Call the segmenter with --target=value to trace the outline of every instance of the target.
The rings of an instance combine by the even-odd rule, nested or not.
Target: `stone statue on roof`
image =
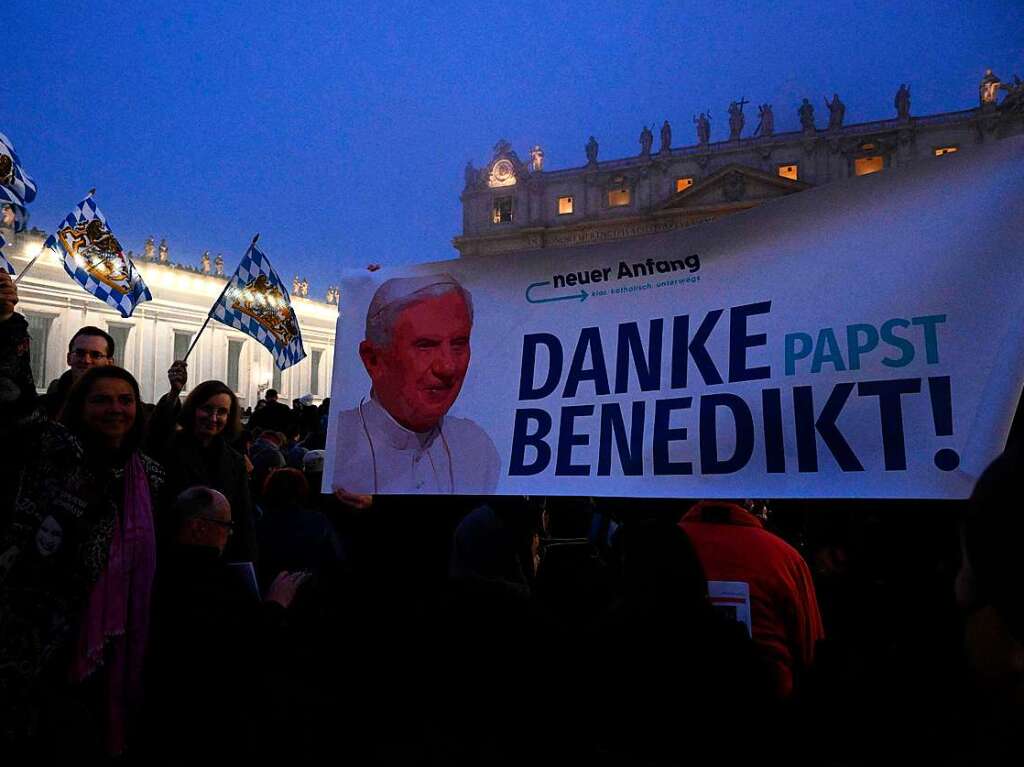
[[[740,136],[745,123],[745,117],[743,113],[743,106],[748,102],[741,98],[741,100],[731,102],[728,110],[729,114],[730,140],[738,140]]]
[[[203,274],[211,274],[211,260],[209,251],[207,250],[202,254],[201,261],[201,270]]]
[[[159,246],[159,263],[169,263],[169,250],[166,239],[163,237]]]
[[[894,101],[894,105],[896,109],[898,119],[903,120],[909,119],[910,115],[910,88],[903,82],[897,92]]]
[[[542,172],[544,163],[544,153],[542,148],[538,143],[530,150],[531,160],[531,170],[535,172]]]
[[[645,125],[644,125],[640,135],[639,140],[641,147],[641,156],[648,156],[650,155],[653,142],[653,134],[649,128]]]
[[[222,255],[218,254],[214,261],[215,270],[215,274],[219,276],[224,276],[224,261]]]
[[[994,74],[991,69],[987,68],[979,86],[979,92],[980,102],[982,106],[992,104],[996,104],[998,90],[1001,84],[1000,78]]]
[[[155,251],[154,237],[152,235],[145,241],[143,257],[147,260],[153,260]]]
[[[666,119],[663,123],[660,133],[660,152],[669,152],[671,147],[672,133],[669,121]]]
[[[597,163],[599,147],[598,143],[594,136],[590,136],[585,148],[586,155],[588,163],[592,165]]]
[[[799,118],[803,131],[810,133],[815,131],[814,112],[813,107],[807,98],[804,98],[801,105],[798,110]]]
[[[693,118],[696,128],[697,136],[699,145],[704,146],[708,145],[710,138],[710,119],[709,117],[710,109],[707,113],[703,112]]]
[[[840,99],[837,93],[834,93],[831,103],[826,96],[824,101],[829,111],[829,118],[828,129],[831,130],[837,129],[842,127],[845,111],[845,105]]]
[[[759,135],[763,137],[773,135],[774,131],[774,118],[771,104],[766,103],[759,106],[759,122],[754,132],[755,137]]]

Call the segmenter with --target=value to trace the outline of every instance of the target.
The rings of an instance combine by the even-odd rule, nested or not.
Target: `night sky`
[[[911,84],[913,115],[976,107],[979,81],[986,66],[1005,79],[1024,72],[1024,2],[860,2],[828,0],[767,4],[715,2],[633,3],[445,3],[192,2],[156,3],[7,0],[4,4],[5,51],[0,93],[0,132],[7,133],[39,187],[30,224],[50,231],[91,186],[123,246],[139,252],[147,235],[168,238],[172,260],[196,264],[202,251],[223,252],[231,270],[255,231],[286,282],[296,272],[306,275],[317,298],[343,267],[439,260],[457,256],[449,241],[461,231],[460,195],[465,163],[486,164],[497,139],[507,138],[524,161],[532,144],[543,145],[547,170],[580,166],[589,134],[600,141],[600,160],[636,154],[641,126],[672,122],[675,147],[695,143],[692,115],[711,109],[713,141],[727,136],[727,106],[732,99],[747,98],[745,136],[757,125],[757,103],[773,102],[777,132],[798,128],[796,108],[804,95],[814,103],[820,126],[828,119],[822,98],[837,91],[847,106],[846,123],[891,117],[894,92],[902,81]]]

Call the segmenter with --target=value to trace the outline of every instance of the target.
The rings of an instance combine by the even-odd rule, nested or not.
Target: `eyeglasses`
[[[224,521],[206,517],[197,517],[198,520],[226,528],[229,536],[233,534],[235,524],[230,521]]]
[[[78,360],[83,360],[88,359],[91,361],[96,362],[105,359],[109,359],[109,355],[99,351],[78,349],[74,349],[71,353],[74,358]]]

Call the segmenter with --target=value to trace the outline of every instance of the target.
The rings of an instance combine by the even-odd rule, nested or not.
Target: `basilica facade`
[[[225,286],[226,277],[207,268],[197,269],[168,261],[162,252],[160,260],[137,259],[135,263],[153,294],[153,300],[138,305],[131,318],[125,318],[72,281],[54,255],[45,252],[18,285],[19,299],[17,310],[27,318],[32,341],[31,360],[35,382],[40,391],[67,368],[66,357],[71,336],[82,326],[91,325],[107,331],[116,340],[115,363],[133,372],[140,385],[143,401],[154,402],[168,390],[167,371],[173,361],[182,358]],[[253,406],[268,388],[276,388],[285,402],[310,393],[317,403],[330,393],[334,341],[338,310],[336,303],[315,301],[301,295],[301,290],[293,291],[292,302],[302,333],[307,358],[283,371],[277,370],[269,351],[252,337],[212,320],[189,357],[189,387],[208,379],[223,380],[235,391],[243,408]],[[46,235],[36,229],[18,234],[6,228],[3,234],[10,244],[3,250],[19,274],[40,248]]]
[[[845,125],[845,105],[837,94],[814,106],[806,98],[797,109],[801,130],[776,133],[772,104],[757,105],[757,113],[743,101],[731,103],[728,110],[728,139],[712,141],[711,115],[703,114],[693,117],[695,144],[674,145],[672,125],[644,127],[639,136],[639,153],[632,157],[599,160],[599,143],[592,135],[584,147],[585,165],[552,171],[544,167],[543,149],[535,145],[524,161],[506,141],[498,141],[490,160],[482,169],[467,164],[462,195],[463,231],[452,242],[463,257],[484,256],[518,251],[563,247],[624,239],[697,225],[832,181],[931,161],[1024,131],[1024,89],[1019,78],[1004,83],[989,70],[980,81],[978,105],[961,111],[919,116],[912,114],[910,89],[902,84],[894,95],[892,115],[881,120]],[[757,123],[747,127],[747,113]]]

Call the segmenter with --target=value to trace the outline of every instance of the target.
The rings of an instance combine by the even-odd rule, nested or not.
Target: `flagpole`
[[[46,249],[45,242],[44,243],[36,254],[22,270],[15,276],[14,281],[15,284],[19,283],[20,281],[31,268],[34,264],[43,254]]]
[[[201,328],[192,341],[182,361],[185,362],[198,342],[199,338],[208,325],[212,315],[209,312]],[[213,306],[217,305],[223,297],[227,290],[230,286],[234,276],[233,272],[221,293],[215,301]],[[255,245],[259,238],[260,234],[256,233],[251,242],[250,249]]]
[[[14,280],[15,284],[19,282],[43,254],[46,249],[46,240],[37,253],[21,271],[16,276]],[[87,194],[85,199],[87,199],[95,194],[96,189],[92,187]]]

